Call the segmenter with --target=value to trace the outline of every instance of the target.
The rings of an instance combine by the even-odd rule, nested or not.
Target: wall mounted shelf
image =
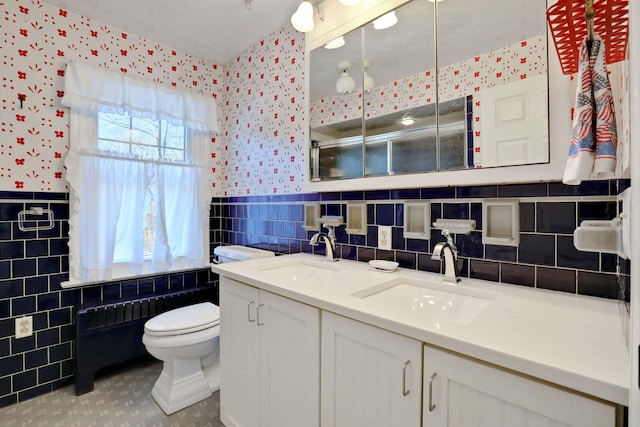
[[[347,219],[346,230],[348,234],[361,235],[367,235],[367,207],[366,203],[347,203]]]
[[[429,202],[421,202],[404,202],[404,224],[403,237],[406,238],[426,240],[430,239],[430,217],[431,215]]]
[[[520,221],[519,214],[519,200],[492,200],[490,201],[484,201],[482,206],[483,210],[482,244],[509,246],[519,246],[519,240]]]
[[[319,217],[320,219],[320,203],[308,203],[304,205],[304,223],[303,228],[308,231],[320,231]]]

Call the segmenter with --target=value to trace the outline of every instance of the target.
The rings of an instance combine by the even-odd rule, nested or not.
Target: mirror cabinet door
[[[414,0],[364,26],[365,101],[364,106],[365,130],[365,175],[372,176],[417,173],[436,170],[435,129],[435,103],[434,4],[427,0]]]
[[[340,179],[540,163],[549,162],[547,48],[545,2],[526,0],[493,0],[465,2],[458,0],[412,0],[393,11],[392,26],[386,27],[375,20],[343,36],[340,44],[332,49],[318,47],[310,53],[310,100],[311,180]]]
[[[440,170],[480,167],[491,167],[548,162],[547,71],[546,2],[525,0],[488,0],[480,2],[467,2],[461,8],[458,0],[437,2],[439,131]]]
[[[313,51],[310,56],[310,110],[311,172],[312,179],[319,180],[351,178],[363,177],[363,106],[362,87],[363,61],[362,57],[363,29],[359,28]]]

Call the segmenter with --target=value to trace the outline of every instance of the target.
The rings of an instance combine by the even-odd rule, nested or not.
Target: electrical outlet
[[[378,249],[391,250],[392,248],[391,242],[392,236],[392,226],[378,226]]]
[[[33,333],[33,321],[32,316],[25,316],[18,318],[16,318],[15,323],[15,334],[16,338],[22,338],[31,336]]]

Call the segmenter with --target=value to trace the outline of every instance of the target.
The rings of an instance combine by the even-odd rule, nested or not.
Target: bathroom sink
[[[419,316],[423,316],[436,321],[446,321],[464,325],[468,323],[493,303],[499,294],[487,291],[467,288],[462,285],[447,284],[439,282],[402,277],[350,294],[375,304],[389,306],[405,312],[412,312]]]
[[[274,278],[296,281],[318,280],[325,278],[345,269],[339,262],[300,260],[289,260],[285,262],[276,262],[258,267],[257,270]]]

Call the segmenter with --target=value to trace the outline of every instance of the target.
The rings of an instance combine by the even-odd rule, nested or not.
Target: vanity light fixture
[[[348,70],[353,65],[347,61],[342,62],[337,65],[342,71],[342,73],[338,79],[336,83],[336,91],[340,94],[345,94],[350,93],[354,91],[356,87],[356,83],[354,79],[348,74]]]
[[[343,36],[339,36],[338,38],[332,40],[323,46],[327,49],[335,49],[341,47],[345,45],[345,41]]]
[[[374,29],[378,30],[390,28],[398,22],[398,18],[395,14],[395,11],[392,11],[380,17],[373,21],[373,25]]]
[[[294,28],[298,31],[305,33],[312,31],[314,27],[314,7],[320,20],[323,21],[324,17],[319,6],[319,0],[304,0],[299,6],[296,12],[291,17],[291,22]]]

